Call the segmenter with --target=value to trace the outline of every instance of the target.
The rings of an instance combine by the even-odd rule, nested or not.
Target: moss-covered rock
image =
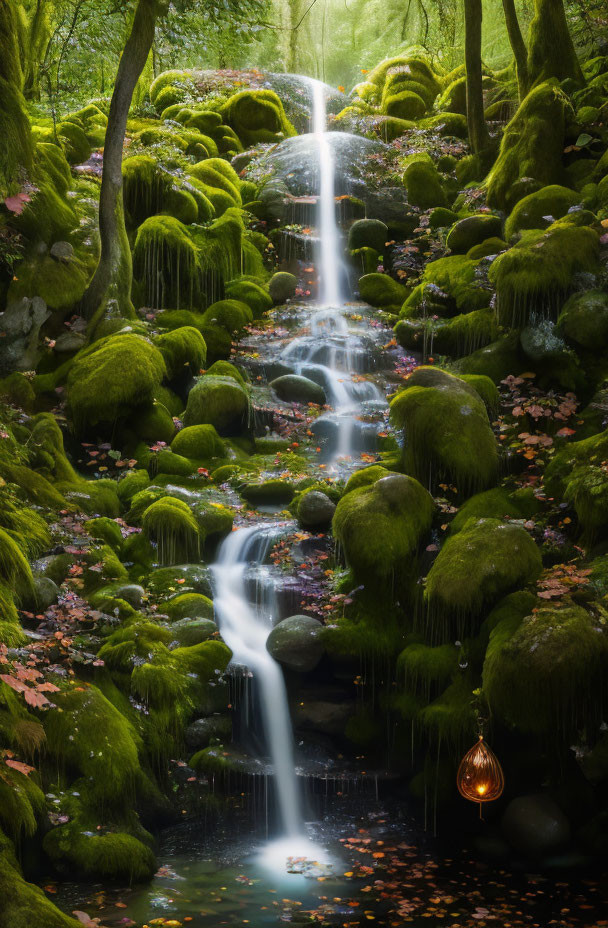
[[[557,324],[557,329],[559,333],[577,348],[581,348],[588,351],[603,351],[608,345],[608,294],[602,290],[592,290],[574,294],[565,303],[560,313]]]
[[[409,203],[424,210],[436,207],[447,207],[446,196],[437,170],[430,156],[425,152],[412,155],[405,158],[403,163],[405,168],[403,176],[403,181],[407,191]]]
[[[249,397],[246,389],[231,377],[211,375],[205,375],[199,379],[189,394],[184,419],[185,426],[209,424],[214,426],[220,434],[230,434],[241,429],[247,423],[249,414]]]
[[[487,199],[490,206],[501,209],[512,209],[516,203],[530,192],[530,182],[536,183],[536,189],[543,186],[561,184],[564,179],[563,154],[566,118],[570,105],[566,96],[555,82],[548,81],[533,88],[524,99],[515,115],[504,130],[498,157],[487,178]]]
[[[534,541],[522,526],[494,519],[471,517],[460,529],[445,542],[427,577],[426,598],[433,616],[451,616],[462,622],[479,616],[483,609],[494,604],[506,594],[525,585],[539,575],[542,568],[540,552]]]
[[[129,415],[136,409],[152,402],[154,391],[166,374],[166,366],[161,352],[143,337],[129,333],[107,337],[82,350],[72,364],[68,378],[67,389],[68,400],[76,428],[80,431],[99,424],[113,425],[117,420]]]
[[[350,226],[348,237],[348,246],[351,251],[364,247],[371,248],[380,254],[383,254],[386,243],[389,237],[388,228],[385,223],[377,219],[358,219]]]
[[[380,308],[395,307],[400,307],[408,295],[408,290],[388,275],[380,273],[370,273],[359,278],[359,292],[362,300],[372,306]]]
[[[264,312],[272,308],[273,300],[267,289],[251,280],[242,279],[231,281],[226,288],[226,298],[247,304],[252,312],[254,318],[261,316]]]
[[[474,388],[450,374],[435,368],[418,368],[410,378],[405,390],[398,393],[391,403],[391,419],[404,433],[403,467],[406,472],[432,485],[447,481],[454,484],[463,495],[492,486],[497,479],[498,453],[485,406]]]
[[[33,925],[43,925],[47,928],[77,928],[81,923],[62,912],[45,896],[43,890],[23,878],[12,845],[4,835],[0,834],[0,889],[3,899],[2,921],[6,928],[29,928]]]
[[[483,691],[493,712],[502,720],[523,732],[535,734],[554,741],[565,741],[600,719],[605,708],[605,689],[602,683],[608,668],[608,637],[605,629],[596,618],[580,606],[566,602],[560,605],[542,605],[522,620],[517,617],[500,621],[492,631],[483,669]]]
[[[320,385],[306,377],[294,374],[286,374],[276,378],[270,382],[270,386],[275,392],[279,398],[285,401],[298,403],[324,405],[326,401],[325,391]]]
[[[333,531],[344,551],[347,562],[360,580],[378,583],[385,582],[388,578],[406,574],[411,566],[423,538],[430,528],[434,507],[432,497],[415,479],[401,475],[388,475],[379,479],[369,486],[363,486],[348,493],[339,501],[333,520]],[[375,542],[380,536],[384,540],[381,546]]]
[[[234,299],[225,299],[212,304],[204,313],[202,319],[203,325],[211,326],[216,325],[221,327],[231,334],[241,331],[246,325],[252,321],[253,317],[252,311],[247,304]]]
[[[202,594],[196,593],[183,593],[172,598],[167,604],[166,609],[168,615],[171,622],[177,622],[186,619],[212,619],[214,614],[214,609],[212,600]]]
[[[567,224],[562,220],[551,225],[546,232],[532,230],[524,232],[516,245],[498,257],[491,265],[489,276],[497,291],[499,316],[501,323],[509,325],[520,325],[527,320],[531,311],[553,309],[572,286],[574,274],[579,271],[594,271],[597,266],[599,241],[597,233],[591,228]]]
[[[139,227],[133,250],[133,269],[135,278],[142,286],[147,305],[154,308],[189,309],[199,302],[202,288],[201,267],[198,250],[186,226],[172,216],[155,215],[145,220]]]
[[[172,379],[182,374],[197,375],[204,366],[206,359],[206,344],[199,330],[193,327],[185,326],[173,330],[157,337],[154,343],[161,353],[166,365],[168,378]]]
[[[476,215],[468,216],[456,222],[450,230],[446,239],[446,245],[454,254],[466,254],[472,247],[481,243],[489,238],[501,236],[502,224],[500,217],[487,213],[481,213]]]
[[[251,146],[266,142],[276,142],[295,135],[296,131],[287,118],[281,100],[273,90],[244,90],[233,95],[221,109],[222,120],[233,128],[244,146]]]
[[[296,293],[297,283],[297,278],[292,274],[285,272],[278,272],[273,275],[268,284],[269,294],[272,300],[276,304],[281,304],[294,297]]]
[[[181,500],[171,497],[164,497],[151,504],[145,511],[142,518],[143,529],[148,538],[158,544],[159,561],[163,564],[178,564],[198,555],[200,540],[198,525],[188,505]]]
[[[556,184],[552,184],[532,193],[520,200],[515,206],[506,222],[505,229],[505,235],[508,239],[518,232],[528,229],[543,229],[556,220],[561,218],[581,202],[581,195],[574,191]]]
[[[57,134],[67,159],[70,164],[77,165],[87,161],[91,154],[92,148],[82,127],[75,122],[67,120],[58,124],[57,129]]]
[[[322,632],[323,626],[319,620],[305,615],[295,615],[284,619],[275,626],[268,637],[266,644],[268,650],[274,659],[290,669],[302,672],[309,672],[316,667],[324,653],[324,645],[322,639]]]
[[[207,460],[211,458],[225,456],[225,446],[213,425],[207,424],[185,427],[177,434],[171,445],[172,451],[187,458],[198,460]]]

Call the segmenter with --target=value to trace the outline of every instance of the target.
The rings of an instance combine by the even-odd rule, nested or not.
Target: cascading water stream
[[[325,86],[317,80],[311,80],[312,90],[312,114],[313,132],[318,149],[319,163],[319,248],[318,264],[320,269],[320,302],[336,307],[341,304],[340,281],[341,260],[339,247],[340,239],[335,210],[335,169],[332,149],[327,134],[327,123],[325,93]]]
[[[234,660],[247,666],[253,673],[259,691],[265,736],[274,771],[280,829],[284,836],[291,838],[301,836],[304,830],[300,796],[297,782],[293,749],[293,739],[287,695],[282,670],[266,649],[266,642],[273,625],[273,615],[255,607],[248,600],[245,584],[245,573],[250,564],[262,565],[272,543],[281,534],[281,525],[277,523],[266,523],[238,529],[230,534],[222,544],[217,561],[212,568],[215,595],[214,604],[223,639],[232,651]]]

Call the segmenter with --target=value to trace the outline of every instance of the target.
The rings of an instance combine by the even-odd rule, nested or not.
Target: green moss
[[[356,470],[355,470],[348,480],[344,489],[344,495],[356,489],[369,486],[383,477],[391,475],[395,473],[380,465],[374,465]]]
[[[117,495],[123,505],[128,504],[138,492],[147,488],[151,482],[147,470],[137,469],[126,473],[119,482],[117,486]]]
[[[166,607],[167,613],[171,622],[175,622],[185,619],[195,619],[199,618],[212,619],[214,615],[214,609],[212,600],[202,594],[194,593],[185,593],[174,597],[169,602]]]
[[[207,460],[213,458],[225,456],[225,447],[213,425],[203,424],[184,428],[177,434],[171,445],[171,450],[185,457],[197,460]]]
[[[92,148],[83,129],[76,123],[68,121],[63,121],[57,127],[57,134],[62,147],[69,163],[75,165],[81,164],[87,161],[91,154]]]
[[[401,306],[408,295],[408,290],[388,275],[380,273],[370,273],[359,278],[358,286],[361,299],[365,302],[374,307],[384,308]]]
[[[449,295],[453,300],[458,311],[468,313],[474,310],[486,308],[489,304],[491,297],[491,291],[485,288],[483,280],[478,274],[478,264],[467,257],[459,255],[454,255],[432,261],[426,265],[423,276],[423,284],[433,284]]]
[[[171,380],[182,373],[197,374],[204,366],[206,359],[206,344],[198,329],[190,326],[184,326],[159,336],[155,340],[155,344],[159,349],[165,361],[168,376]]]
[[[567,214],[570,209],[580,204],[581,195],[570,189],[557,185],[549,185],[524,197],[515,206],[505,225],[505,235],[508,240],[516,233],[526,229],[543,229],[556,220]]]
[[[106,698],[98,688],[88,683],[74,683],[53,696],[55,707],[44,714],[44,725],[48,751],[60,766],[85,778],[87,802],[93,808],[122,808],[132,795],[139,770],[137,734],[129,722]]]
[[[343,549],[348,563],[358,578],[378,583],[385,582],[387,578],[406,572],[411,565],[423,538],[430,528],[434,507],[433,501],[428,492],[413,478],[400,475],[386,475],[370,485],[351,490],[339,501],[333,520],[333,532]],[[383,538],[382,545],[378,545],[374,539]]]
[[[127,333],[108,337],[94,343],[76,356],[68,377],[67,396],[76,428],[80,431],[87,427],[101,423],[112,424],[117,420],[131,414],[134,410],[152,402],[154,391],[167,372],[162,353],[142,336]]]
[[[241,488],[241,495],[249,502],[255,505],[288,503],[292,500],[295,492],[293,485],[290,481],[280,478],[272,478],[263,480],[251,482]]]
[[[252,312],[248,305],[233,299],[226,299],[212,304],[206,311],[203,316],[203,324],[208,325],[217,325],[225,329],[231,334],[238,332],[244,328],[244,326],[251,322],[253,318]]]
[[[451,535],[443,546],[427,577],[426,597],[432,616],[452,617],[461,622],[478,616],[484,608],[492,605],[509,592],[525,585],[538,576],[542,568],[540,552],[530,535],[519,525],[506,523],[496,519],[477,519],[472,517],[462,526],[456,535]]]
[[[103,542],[108,545],[116,551],[119,552],[122,546],[123,540],[122,532],[119,524],[113,520],[106,517],[100,517],[86,521],[84,527],[92,538]]]
[[[0,583],[13,591],[18,598],[30,592],[32,583],[32,576],[29,564],[21,549],[8,532],[0,527]]]
[[[0,509],[0,526],[13,540],[28,558],[34,558],[50,547],[51,540],[47,524],[43,517],[37,512],[14,501],[10,497],[2,499]]]
[[[243,303],[249,306],[254,318],[258,317],[271,308],[274,303],[267,290],[259,284],[248,280],[234,280],[229,283],[226,288],[226,296],[229,300]]]
[[[434,230],[451,226],[458,220],[458,214],[451,210],[444,207],[437,207],[431,211],[429,218],[429,227]]]
[[[34,925],[39,925],[45,928],[79,928],[80,923],[59,910],[45,895],[39,887],[25,881],[22,875],[11,844],[5,836],[0,833],[0,890],[3,900],[3,921],[7,928],[30,928]]]
[[[446,195],[441,184],[439,175],[431,158],[426,152],[420,152],[406,157],[403,161],[404,170],[403,181],[407,191],[408,202],[412,205],[424,210],[436,207],[447,207]]]
[[[473,706],[473,687],[464,675],[456,679],[441,695],[428,706],[422,709],[418,715],[418,721],[424,729],[427,736],[439,743],[443,742],[455,747],[461,747],[466,738],[471,738],[475,730],[476,718]]]
[[[231,377],[207,375],[200,378],[190,392],[183,422],[187,426],[209,424],[214,426],[220,434],[229,434],[235,430],[240,431],[249,418],[249,397],[246,389]]]
[[[474,388],[446,372],[433,368],[419,368],[408,381],[408,386],[393,399],[390,410],[392,420],[404,433],[403,467],[406,472],[434,486],[441,482],[453,483],[463,495],[495,484],[497,475],[498,459],[496,444],[484,405]]]
[[[406,685],[410,685],[415,688],[421,687],[427,691],[432,683],[445,683],[458,671],[459,655],[459,648],[452,644],[445,644],[434,647],[421,643],[411,643],[399,655],[397,666],[398,670],[403,676]]]
[[[133,250],[133,269],[135,278],[143,287],[147,304],[154,308],[192,308],[200,298],[202,282],[202,271],[198,250],[185,225],[171,216],[152,216],[144,221],[139,228]]]
[[[498,390],[492,379],[485,375],[477,374],[461,374],[461,378],[464,382],[473,387],[485,404],[489,418],[495,418],[498,414],[500,402],[500,395]]]
[[[186,503],[181,500],[168,497],[155,501],[145,510],[142,520],[143,529],[147,536],[158,544],[159,561],[163,564],[176,564],[198,556],[200,539],[198,526],[194,517]]]
[[[605,291],[597,289],[574,294],[568,299],[561,310],[557,324],[557,331],[577,348],[593,352],[604,350],[608,345],[608,296]]]
[[[512,332],[487,346],[478,350],[460,361],[456,367],[465,375],[482,375],[487,377],[497,384],[510,374],[516,375],[527,369],[528,365],[521,351],[519,336],[519,332]]]
[[[530,517],[538,507],[535,497],[521,496],[509,492],[503,488],[496,488],[475,495],[464,503],[450,524],[450,536],[454,535],[461,531],[470,519],[519,520]]]
[[[465,254],[474,246],[483,242],[488,238],[500,236],[502,231],[502,222],[500,218],[487,212],[468,216],[456,222],[450,230],[446,239],[446,247],[456,254]]]
[[[90,879],[119,880],[130,884],[150,881],[157,868],[156,858],[151,848],[131,834],[109,828],[98,830],[95,823],[77,817],[68,823],[52,830],[45,836],[43,843],[44,851],[60,870],[73,878],[75,874]]]
[[[199,162],[190,169],[190,175],[198,179],[208,186],[223,190],[229,195],[232,201],[231,206],[241,206],[240,179],[230,164],[220,158],[210,158]]]
[[[573,505],[576,512],[579,524],[583,531],[583,538],[586,543],[593,543],[600,534],[604,533],[608,525],[608,475],[606,471],[604,461],[599,464],[580,464],[574,467],[567,480],[564,496],[565,500]]]
[[[405,120],[417,120],[426,113],[427,106],[424,100],[419,94],[412,90],[405,89],[386,96],[383,104],[383,108],[386,115]]]
[[[228,377],[233,379],[242,386],[246,388],[246,382],[243,376],[237,367],[233,364],[224,360],[218,360],[213,363],[205,373],[209,376],[215,376]]]
[[[158,93],[154,101],[155,108],[159,114],[165,111],[168,107],[173,106],[184,101],[185,95],[184,90],[169,84],[163,87]]]
[[[224,122],[233,128],[244,146],[250,146],[265,142],[277,142],[284,138],[296,135],[296,131],[287,118],[280,98],[271,90],[244,90],[232,96],[220,111]]]
[[[459,358],[492,342],[499,334],[499,328],[494,310],[490,307],[466,313],[447,321],[420,319],[402,319],[395,325],[395,335],[402,346],[413,350],[422,350],[424,355],[447,355],[453,358]]]
[[[467,252],[466,257],[470,260],[478,262],[483,258],[492,255],[496,255],[508,248],[507,243],[498,237],[492,237],[479,244],[474,246]]]
[[[275,304],[281,304],[294,297],[296,293],[297,283],[297,278],[292,274],[285,272],[277,272],[271,277],[268,287],[270,296]]]
[[[17,273],[9,288],[9,302],[26,297],[39,296],[44,300],[50,310],[63,314],[75,306],[84,293],[88,280],[88,272],[84,264],[76,256],[67,262],[59,262],[48,255],[37,259],[32,258],[25,261],[17,267]],[[47,242],[53,237],[53,232],[46,232],[43,224],[38,230],[47,236]],[[39,241],[37,233],[34,240]]]
[[[608,665],[608,638],[604,627],[584,608],[566,603],[560,606],[543,605],[519,622],[513,618],[500,621],[492,631],[483,670],[483,690],[493,713],[506,723],[524,732],[567,743],[582,730],[593,730],[594,723],[599,721],[605,708],[605,689],[603,683]]]
[[[135,419],[134,431],[137,437],[145,442],[152,443],[160,441],[170,443],[175,433],[175,424],[169,412],[161,403],[154,401],[153,405],[139,411]]]
[[[140,618],[135,618],[112,633],[97,654],[107,667],[113,670],[130,673],[134,666],[150,659],[152,655],[158,651],[160,645],[168,645],[172,639],[172,633],[168,628]]]
[[[519,242],[508,251],[498,256],[490,267],[489,278],[497,292],[499,318],[502,324],[514,326],[521,325],[527,321],[531,311],[553,309],[571,287],[574,274],[581,271],[593,272],[597,266],[599,239],[597,233],[590,228],[566,224],[564,220],[555,222],[545,231],[530,230],[523,233]]]
[[[112,581],[127,581],[127,571],[120,561],[115,551],[106,544],[99,548],[92,548],[85,554],[86,566],[83,576],[85,592],[89,593],[96,590]]]
[[[509,210],[530,191],[530,178],[537,186],[558,185],[564,180],[563,157],[566,116],[570,105],[565,95],[554,82],[549,81],[536,87],[525,97],[515,115],[506,127],[502,138],[498,157],[486,180],[488,205],[496,208]]]

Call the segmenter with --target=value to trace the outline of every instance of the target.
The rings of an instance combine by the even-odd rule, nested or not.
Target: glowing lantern
[[[466,753],[460,764],[457,776],[457,785],[460,793],[464,798],[480,803],[480,817],[482,817],[482,803],[498,799],[504,790],[504,775],[500,764],[496,756],[480,735],[478,743]]]

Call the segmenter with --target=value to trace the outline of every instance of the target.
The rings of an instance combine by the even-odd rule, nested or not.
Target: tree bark
[[[482,152],[488,148],[490,140],[484,113],[484,105],[482,89],[482,59],[481,54],[482,32],[482,0],[464,0],[465,32],[465,53],[467,118],[469,141],[471,149],[474,154]]]
[[[520,102],[525,98],[529,88],[528,67],[527,60],[528,52],[521,31],[518,19],[514,0],[503,0],[503,6],[509,40],[513,53],[516,65],[519,98]]]
[[[134,91],[153,44],[156,21],[165,8],[159,0],[138,0],[132,26],[119,65],[110,107],[105,140],[99,210],[99,225],[101,252],[98,266],[81,302],[81,313],[89,320],[101,307],[110,306],[117,315],[130,315],[132,311],[131,297],[132,269],[131,254],[124,221],[122,189],[122,158],[127,119]]]
[[[528,64],[530,85],[554,78],[560,81],[569,78],[580,84],[584,84],[584,79],[567,23],[563,0],[535,0],[535,15],[530,25]]]

